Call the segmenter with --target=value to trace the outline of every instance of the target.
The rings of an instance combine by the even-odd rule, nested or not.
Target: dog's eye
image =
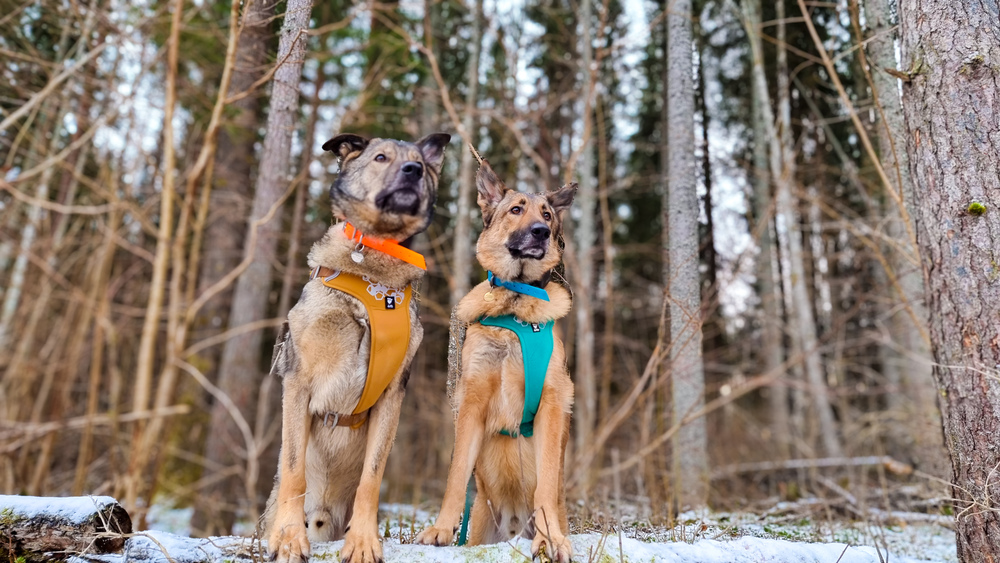
[[[382,162],[386,160],[386,156],[383,154],[379,154],[373,159],[378,162]]]
[[[510,213],[515,214],[513,215],[518,215],[522,212],[522,208],[520,206],[516,206],[512,208],[511,207]]]
[[[550,213],[546,211],[546,212],[543,213],[543,218],[547,221],[551,220],[552,217]]]

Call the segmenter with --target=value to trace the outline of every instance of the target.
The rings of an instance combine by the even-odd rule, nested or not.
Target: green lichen
[[[965,59],[959,70],[960,74],[964,75],[969,74],[973,70],[985,63],[985,58],[980,54],[975,54]]]
[[[20,519],[15,514],[12,508],[7,507],[0,510],[0,525],[6,526],[10,526],[16,523]]]
[[[977,216],[982,216],[986,211],[986,206],[979,202],[973,202],[968,205],[967,211],[970,215]]]

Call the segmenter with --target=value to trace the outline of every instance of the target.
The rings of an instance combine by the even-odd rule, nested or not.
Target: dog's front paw
[[[532,554],[533,558],[543,561],[549,560],[555,563],[569,563],[572,559],[572,548],[568,539],[560,533],[550,533],[544,535],[537,531],[532,542]],[[544,558],[541,556],[544,548]]]
[[[304,522],[280,526],[276,524],[269,538],[268,542],[269,560],[281,563],[300,563],[308,561],[310,554],[310,546]]]
[[[341,553],[341,563],[384,563],[382,547],[377,534],[355,532],[353,529],[347,532],[344,538],[344,543]]]
[[[454,530],[436,526],[432,526],[423,530],[416,538],[415,543],[424,545],[443,546],[450,546],[454,538]]]

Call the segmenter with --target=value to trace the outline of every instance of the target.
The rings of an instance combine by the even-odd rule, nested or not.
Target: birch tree
[[[817,345],[816,326],[806,282],[801,231],[793,197],[794,183],[794,156],[791,149],[790,124],[790,86],[787,79],[788,71],[785,50],[781,46],[783,42],[783,9],[779,10],[778,21],[779,28],[778,69],[779,122],[775,122],[763,66],[763,53],[759,36],[760,14],[750,2],[743,2],[743,8],[746,28],[749,36],[754,64],[752,68],[753,87],[759,99],[769,145],[769,168],[775,184],[775,208],[778,234],[785,235],[787,247],[786,253],[790,269],[792,310],[789,315],[789,329],[794,349],[804,354],[805,371],[819,426],[821,438],[827,455],[842,456],[842,450],[826,388],[825,378]],[[775,5],[783,8],[783,2]]]
[[[671,411],[675,424],[704,405],[704,375],[702,355],[702,329],[699,260],[698,220],[699,214],[694,147],[694,96],[692,60],[692,8],[690,0],[675,0],[670,8],[668,19],[667,59],[668,69],[667,104],[668,108],[669,240],[669,274],[670,330],[670,359],[673,403]],[[675,504],[680,508],[699,508],[707,505],[709,481],[706,424],[704,417],[699,417],[680,427],[673,442],[672,486]]]
[[[1000,55],[1000,13],[996,3],[983,0],[923,0],[902,5],[900,16],[902,66],[905,70],[902,102],[916,207],[916,233],[922,259],[936,382],[939,386],[945,441],[952,462],[958,557],[963,562],[990,562],[1000,560],[1000,513],[995,508],[1000,492],[996,471],[1000,461],[997,438],[1000,433],[1000,274],[1000,143],[1000,96],[997,89]]]

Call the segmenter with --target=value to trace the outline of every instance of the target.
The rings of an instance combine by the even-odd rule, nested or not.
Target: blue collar
[[[493,287],[499,286],[509,290],[548,302],[549,298],[547,292],[543,289],[524,283],[505,281],[493,275],[492,271],[488,271],[488,280]]]

